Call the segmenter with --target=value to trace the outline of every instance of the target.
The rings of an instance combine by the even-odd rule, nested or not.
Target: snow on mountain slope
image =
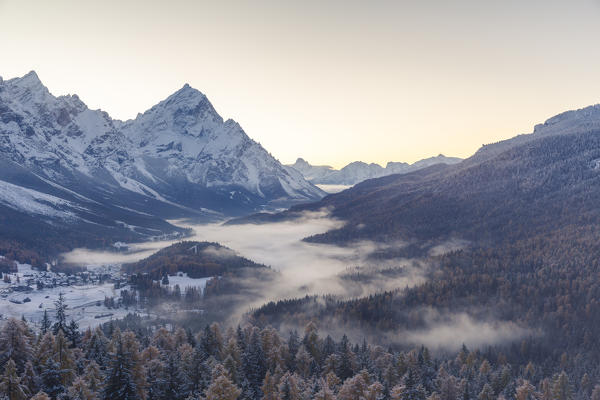
[[[300,157],[294,164],[287,166],[302,173],[306,179],[312,183],[319,185],[329,185],[337,187],[344,186],[350,186],[368,179],[376,178],[392,174],[405,173],[411,172],[437,164],[454,164],[463,160],[455,157],[447,157],[441,154],[440,155],[421,160],[411,164],[400,162],[388,162],[385,168],[375,163],[368,164],[360,161],[350,163],[338,171],[328,166],[312,166]],[[321,186],[320,187],[325,188],[328,186]]]
[[[257,196],[267,199],[287,198],[306,201],[320,198],[322,193],[298,174],[290,173],[260,145],[249,138],[238,124],[232,120],[223,121],[203,94],[187,85],[135,119],[121,124],[119,128],[134,145],[137,150],[138,158],[145,160],[166,160],[168,166],[165,174],[157,177],[164,180],[168,176],[178,176],[192,183],[208,187],[238,186]]]
[[[0,203],[1,203],[15,210],[24,212],[33,215],[39,215],[45,217],[54,217],[67,220],[71,220],[76,218],[75,214],[68,210],[70,208],[77,208],[76,205],[66,200],[30,189],[22,187],[0,180]]]
[[[13,163],[57,187],[72,191],[82,197],[131,208],[138,211],[164,217],[204,214],[209,210],[235,215],[256,210],[274,201],[286,203],[315,200],[325,195],[322,191],[304,179],[301,174],[286,169],[261,146],[249,138],[238,124],[231,120],[223,121],[203,94],[187,85],[134,120],[124,122],[112,119],[103,111],[90,109],[75,95],[54,97],[32,71],[24,76],[4,81],[0,77],[0,161]],[[0,178],[17,185],[23,174],[18,177],[6,170],[0,172]]]

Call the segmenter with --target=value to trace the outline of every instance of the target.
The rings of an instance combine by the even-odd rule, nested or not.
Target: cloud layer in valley
[[[296,221],[267,224],[223,225],[219,224],[197,225],[184,225],[193,229],[194,234],[184,240],[217,242],[232,249],[218,249],[210,247],[206,250],[222,257],[228,257],[236,254],[268,266],[279,272],[275,281],[263,282],[253,278],[247,278],[254,300],[243,302],[244,308],[238,310],[232,319],[238,319],[251,308],[258,307],[269,301],[311,295],[333,294],[343,298],[354,298],[388,290],[410,287],[424,282],[431,264],[423,259],[394,259],[374,262],[369,258],[369,254],[406,246],[401,242],[382,244],[364,240],[345,247],[304,242],[302,238],[342,227],[343,223],[329,217],[324,213],[312,213]],[[510,341],[526,336],[530,332],[509,322],[480,321],[463,312],[446,315],[437,314],[430,310],[423,310],[426,314],[426,326],[417,330],[409,329],[381,334],[380,341],[391,343],[424,344],[432,348],[456,349],[464,343],[473,347]],[[65,261],[82,265],[115,264],[133,262],[144,258],[177,241],[148,242],[131,245],[128,252],[106,252],[77,249],[63,255]],[[431,251],[430,256],[466,247],[467,243],[457,239],[436,247]],[[392,277],[380,271],[387,268],[402,271]],[[345,328],[345,332],[358,340],[364,332],[354,332]],[[351,279],[355,274],[368,275],[369,279]]]

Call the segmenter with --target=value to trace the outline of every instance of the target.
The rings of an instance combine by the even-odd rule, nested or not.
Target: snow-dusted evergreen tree
[[[145,369],[147,384],[147,396],[146,400],[159,400],[165,398],[164,364],[161,360],[157,359],[152,359],[146,362]]]
[[[3,366],[10,358],[14,361],[19,372],[23,371],[24,365],[31,356],[32,352],[28,330],[24,322],[14,318],[9,318],[0,331],[0,360]]]
[[[338,346],[338,354],[340,358],[340,362],[338,370],[336,373],[343,381],[353,376],[355,367],[355,355],[350,346],[348,337],[344,334]]]
[[[290,371],[295,371],[295,356],[300,346],[300,342],[299,337],[297,331],[293,330],[290,334],[288,341],[288,355],[287,366]]]
[[[67,390],[69,400],[96,400],[97,398],[94,392],[90,390],[87,384],[83,378],[77,378]]]
[[[0,392],[10,400],[23,400],[27,399],[27,387],[23,385],[20,379],[17,374],[17,370],[15,362],[10,358],[9,361],[5,364],[5,368],[0,381]]]
[[[39,380],[37,376],[33,365],[31,361],[28,361],[25,365],[23,374],[21,376],[21,382],[27,389],[27,395],[31,396],[39,391]]]
[[[49,317],[46,309],[44,309],[44,312],[43,317],[41,321],[41,328],[40,328],[42,335],[44,335],[48,332],[50,331],[52,324]]]
[[[65,334],[70,343],[70,347],[73,348],[77,347],[79,345],[81,338],[81,334],[79,330],[79,325],[72,318],[69,324],[66,329]]]
[[[282,377],[278,386],[278,391],[279,395],[278,399],[283,400],[302,400],[301,393],[298,381],[298,376],[295,374],[291,374],[287,371]]]
[[[57,301],[55,301],[56,314],[55,315],[55,322],[53,326],[53,334],[56,335],[60,329],[64,332],[67,332],[66,310],[68,306],[65,301],[64,296],[62,292],[60,292]]]
[[[241,355],[239,347],[236,340],[234,338],[230,338],[224,348],[223,353],[223,365],[226,369],[228,371],[229,375],[234,383],[239,384],[241,380]]]
[[[319,389],[315,395],[314,398],[316,400],[336,400],[336,396],[333,390],[332,390],[324,379],[320,379],[322,380],[319,383]]]
[[[205,390],[210,383],[211,375],[211,369],[209,363],[210,356],[207,354],[205,346],[201,346],[199,342],[194,349],[193,362],[193,367],[191,372],[188,376],[188,378],[194,391],[201,392]]]
[[[42,391],[49,395],[53,400],[63,393],[64,393],[66,389],[62,383],[62,376],[59,365],[53,358],[49,358],[42,367],[42,371],[40,375],[41,381],[41,387]]]
[[[488,383],[484,384],[484,385],[477,398],[479,400],[493,400],[496,398],[492,388]]]
[[[85,369],[84,375],[83,377],[86,383],[88,388],[95,393],[101,393],[103,388],[103,379],[101,371],[99,366],[96,362],[92,360],[87,365]]]
[[[100,367],[105,366],[108,359],[108,340],[101,329],[98,326],[92,333],[84,348],[85,355],[88,360],[94,360]]]
[[[552,387],[552,393],[555,400],[572,400],[573,396],[572,390],[567,374],[563,371],[555,377]]]
[[[267,371],[262,387],[263,396],[263,400],[277,400],[277,388],[276,381],[272,374],[268,371]]]
[[[182,400],[188,397],[191,392],[190,384],[181,370],[179,366],[179,361],[175,353],[167,355],[164,365],[163,376],[164,393],[165,399]]]
[[[249,341],[242,357],[242,362],[244,374],[248,382],[249,387],[257,397],[262,397],[261,388],[266,372],[265,356],[262,348],[261,339],[257,329],[253,329],[249,339]]]
[[[59,330],[55,338],[54,355],[54,360],[58,363],[60,370],[62,386],[68,387],[71,383],[75,375],[75,370],[74,372],[75,365],[71,353],[68,342],[62,330]]]
[[[41,368],[44,366],[48,359],[53,357],[54,353],[54,349],[55,343],[54,336],[52,332],[48,332],[42,336],[37,345],[37,348],[35,352],[34,362],[36,367]]]
[[[139,398],[132,371],[133,367],[133,361],[131,356],[124,348],[122,340],[119,334],[116,341],[116,350],[112,355],[110,364],[106,374],[106,378],[102,395],[103,400],[133,400]]]
[[[229,377],[227,372],[221,364],[217,364],[214,368],[210,385],[207,389],[205,395],[205,400],[235,400],[241,395],[241,390],[233,384]]]

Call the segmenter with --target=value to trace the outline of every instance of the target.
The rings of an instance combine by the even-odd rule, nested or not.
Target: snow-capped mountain
[[[125,121],[113,120],[105,111],[89,109],[76,95],[54,97],[33,71],[24,76],[4,81],[0,78],[0,185],[3,194],[0,198],[0,205],[28,215],[38,214],[44,217],[56,217],[57,212],[67,219],[100,223],[98,219],[106,218],[108,208],[115,214],[109,220],[118,220],[129,226],[128,217],[141,215],[163,219],[183,216],[238,215],[274,204],[283,205],[320,199],[325,194],[295,171],[285,168],[259,144],[248,137],[241,127],[232,120],[223,121],[204,94],[187,85],[133,120]]]
[[[305,178],[312,183],[320,185],[345,185],[350,186],[368,179],[376,178],[388,175],[406,173],[431,166],[437,164],[454,164],[463,160],[455,157],[447,157],[441,154],[440,155],[421,160],[411,164],[400,162],[388,162],[385,168],[375,163],[368,164],[360,161],[350,163],[341,169],[337,170],[329,166],[313,166],[300,157],[296,162],[287,166],[302,173]]]

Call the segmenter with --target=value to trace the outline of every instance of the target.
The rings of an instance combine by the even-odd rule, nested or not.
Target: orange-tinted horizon
[[[477,0],[416,2],[388,1],[233,1],[207,2],[190,0],[105,2],[0,0],[0,76],[7,79],[35,70],[54,95],[77,93],[90,108],[102,108],[114,118],[129,120],[180,88],[186,82],[206,94],[222,117],[237,120],[248,134],[285,164],[302,157],[312,163],[339,167],[356,160],[384,164],[389,161],[413,161],[438,154],[467,157],[484,144],[531,132],[534,125],[558,113],[600,102],[600,55],[596,42],[600,35],[600,4],[599,0],[482,2]]]

